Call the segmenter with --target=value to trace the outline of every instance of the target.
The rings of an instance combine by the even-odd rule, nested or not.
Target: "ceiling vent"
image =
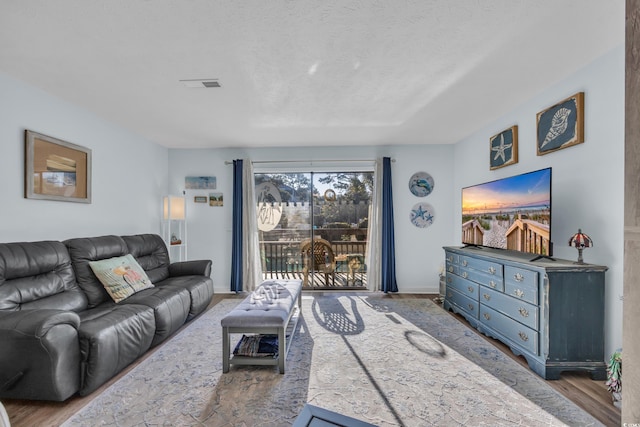
[[[179,80],[184,86],[192,88],[214,88],[221,87],[217,79],[193,79],[189,80]]]

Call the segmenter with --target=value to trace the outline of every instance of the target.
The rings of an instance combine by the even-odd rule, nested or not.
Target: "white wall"
[[[455,167],[453,177],[453,193],[459,194],[462,187],[551,166],[552,170],[552,220],[551,237],[554,244],[553,251],[555,257],[573,260],[577,259],[577,249],[568,246],[568,240],[580,228],[594,240],[594,247],[584,251],[585,262],[609,266],[606,276],[606,302],[605,349],[607,355],[622,346],[622,334],[623,234],[624,174],[624,46],[620,46],[570,77],[553,86],[455,146]],[[580,91],[585,92],[585,142],[544,156],[536,156],[536,113]],[[489,138],[516,123],[519,128],[519,160],[517,164],[493,171],[489,171]],[[456,216],[455,223],[461,224],[460,198],[456,196],[454,212]],[[461,227],[455,226],[454,241],[459,242],[461,238]]]
[[[69,104],[38,89],[0,74],[0,198],[2,205],[0,212],[0,242],[43,240],[47,239],[60,240],[73,237],[84,237],[108,234],[130,234],[142,232],[160,232],[160,216],[161,196],[166,192],[167,181],[168,150],[122,129],[110,124],[87,111]],[[28,199],[24,199],[24,129],[35,131],[92,149],[93,169],[92,203],[88,204]]]
[[[438,293],[438,273],[444,258],[442,247],[451,243],[454,214],[453,210],[455,194],[452,189],[453,146],[424,145],[418,146],[356,147],[308,147],[277,149],[252,149],[240,150],[222,149],[200,150],[169,150],[170,187],[173,194],[181,194],[184,188],[184,177],[190,175],[217,176],[217,192],[223,192],[225,199],[223,208],[193,203],[193,194],[207,194],[207,191],[189,191],[187,212],[189,241],[188,259],[204,258],[213,260],[213,278],[217,293],[229,292],[231,255],[232,183],[232,166],[223,162],[241,158],[257,160],[370,159],[386,156],[395,159],[392,169],[396,247],[396,261],[397,279],[400,292],[409,293]],[[419,200],[433,205],[436,214],[434,224],[424,229],[415,228],[409,221],[409,211]],[[409,191],[408,182],[412,174],[419,171],[429,172],[435,180],[435,189],[428,197],[418,198]],[[322,163],[313,170],[322,171]]]

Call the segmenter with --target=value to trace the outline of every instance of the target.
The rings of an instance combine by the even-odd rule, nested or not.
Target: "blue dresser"
[[[474,247],[445,247],[446,269],[446,288],[444,307],[463,316],[471,325],[486,335],[497,339],[508,345],[515,354],[524,356],[532,370],[545,379],[558,379],[563,371],[581,370],[590,372],[592,380],[606,380],[606,366],[604,360],[604,292],[606,267],[587,264],[578,265],[566,260],[543,258],[532,262],[533,255],[513,251]]]

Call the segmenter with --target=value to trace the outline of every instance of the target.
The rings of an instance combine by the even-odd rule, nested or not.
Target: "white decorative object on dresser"
[[[483,333],[504,342],[515,354],[524,356],[532,370],[545,379],[558,379],[562,371],[584,370],[590,372],[593,380],[604,380],[606,376],[606,366],[604,360],[604,291],[606,267],[587,264],[578,265],[570,261],[544,258],[531,262],[531,255],[515,251],[490,249],[482,247],[445,247],[446,265],[446,291],[444,308],[460,314],[474,327]]]

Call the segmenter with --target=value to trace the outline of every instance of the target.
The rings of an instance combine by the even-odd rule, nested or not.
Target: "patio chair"
[[[313,241],[310,239],[303,240],[300,245],[303,261],[303,272],[304,278],[303,285],[308,286],[308,275],[310,270],[324,274],[325,280],[325,284],[329,284],[329,274],[332,279],[331,285],[335,285],[335,276],[336,264],[335,255],[332,248],[331,243],[326,240],[319,238],[314,238]]]

